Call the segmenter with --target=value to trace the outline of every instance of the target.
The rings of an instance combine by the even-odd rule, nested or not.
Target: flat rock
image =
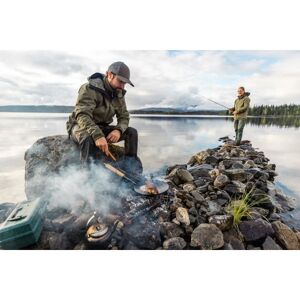
[[[278,241],[284,249],[291,250],[298,250],[300,249],[299,245],[299,241],[297,236],[295,232],[292,231],[288,226],[283,223],[279,221],[272,222],[272,226],[275,232],[275,236]]]
[[[195,179],[194,178],[189,171],[188,171],[184,169],[178,169],[176,173],[177,178],[178,176],[179,181],[181,184],[191,182]]]
[[[218,249],[222,247],[223,247],[224,243],[223,235],[221,231],[216,225],[212,224],[201,224],[197,227],[196,227],[192,233],[191,238],[191,246],[194,247],[200,247],[201,249],[205,249],[209,250]]]

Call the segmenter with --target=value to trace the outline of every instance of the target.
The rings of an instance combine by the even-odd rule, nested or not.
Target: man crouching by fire
[[[88,82],[82,85],[79,90],[77,100],[74,111],[71,114],[67,123],[67,130],[69,135],[75,143],[79,146],[80,152],[80,160],[85,165],[91,158],[95,158],[99,149],[108,156],[110,154],[108,146],[109,143],[116,143],[123,140],[125,141],[125,157],[137,159],[138,135],[136,128],[128,127],[130,117],[126,106],[125,97],[126,91],[124,88],[127,83],[134,86],[130,79],[130,71],[127,65],[122,62],[116,62],[110,65],[105,75],[100,73],[96,73],[88,77]],[[117,116],[117,124],[114,126],[110,125],[113,121],[113,116]]]

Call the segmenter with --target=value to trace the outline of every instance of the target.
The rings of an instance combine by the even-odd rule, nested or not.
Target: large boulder
[[[36,198],[44,196],[46,197],[49,190],[49,179],[58,174],[62,171],[72,166],[76,167],[80,166],[80,154],[77,145],[65,135],[57,135],[55,136],[50,136],[42,138],[36,141],[25,153],[24,160],[25,158],[25,192],[28,200],[36,199]],[[123,156],[124,149],[115,145],[110,145],[110,150],[118,160]],[[107,159],[99,151],[99,156],[100,160]]]
[[[200,247],[201,249],[210,250],[217,249],[221,248],[224,244],[223,234],[222,233],[220,229],[214,224],[206,224],[204,223],[195,228],[191,236],[191,246],[194,247]]]
[[[298,238],[295,232],[294,232],[286,225],[279,221],[272,222],[272,226],[275,232],[275,237],[284,248],[284,249],[291,250],[299,250],[300,246]]]

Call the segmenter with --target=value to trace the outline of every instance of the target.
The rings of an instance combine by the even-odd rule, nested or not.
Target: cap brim
[[[120,80],[124,82],[129,84],[134,87],[133,83],[128,79],[122,76],[118,75],[116,75]]]

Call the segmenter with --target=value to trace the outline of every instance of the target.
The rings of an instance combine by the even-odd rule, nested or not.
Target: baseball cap
[[[114,74],[122,81],[129,84],[134,87],[133,83],[130,80],[130,71],[127,65],[123,62],[118,61],[111,64],[108,69],[108,72],[112,72]]]

